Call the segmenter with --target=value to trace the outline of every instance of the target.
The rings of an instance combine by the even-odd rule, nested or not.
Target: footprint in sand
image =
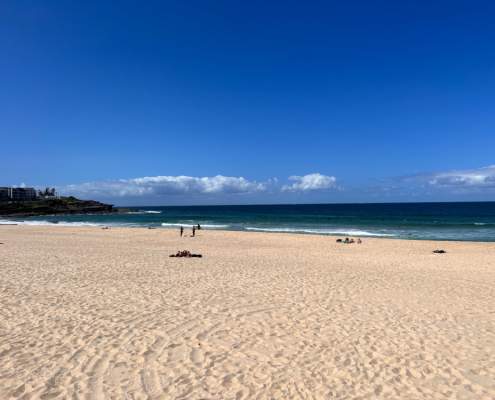
[[[198,348],[193,348],[191,352],[191,360],[194,364],[198,365],[202,365],[204,362],[204,355],[202,350]]]

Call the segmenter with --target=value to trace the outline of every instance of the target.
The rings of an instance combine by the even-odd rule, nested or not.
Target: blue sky
[[[2,149],[0,185],[56,186],[60,191],[125,204],[213,204],[234,203],[495,200],[495,135],[495,4],[490,1],[343,1],[299,2],[171,1],[167,2],[41,1],[16,0],[0,2],[0,145]]]

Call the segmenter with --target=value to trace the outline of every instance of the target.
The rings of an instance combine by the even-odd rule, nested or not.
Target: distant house
[[[0,187],[0,201],[29,201],[37,199],[37,191],[33,188],[22,188],[4,187]]]
[[[54,199],[59,198],[55,188],[50,188],[46,187],[44,191],[40,190],[38,192],[38,198],[45,199]]]

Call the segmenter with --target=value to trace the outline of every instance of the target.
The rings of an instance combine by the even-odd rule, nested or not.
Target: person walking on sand
[[[192,237],[195,237],[195,234],[196,228],[193,224],[192,231]]]
[[[198,222],[197,226],[197,230],[200,230],[201,228],[200,224]]]
[[[184,236],[183,235],[184,229],[181,225],[180,227],[180,237]]]

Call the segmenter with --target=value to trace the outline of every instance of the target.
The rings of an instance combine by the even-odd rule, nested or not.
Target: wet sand
[[[0,226],[0,329],[0,399],[393,399],[495,399],[495,243],[430,242],[364,238],[362,244],[337,244],[332,237],[289,234],[199,231],[197,237],[178,238],[178,231],[123,228],[116,229],[53,227]],[[185,249],[203,254],[203,258],[169,258],[169,254]],[[445,249],[447,254],[431,254],[437,248]]]

